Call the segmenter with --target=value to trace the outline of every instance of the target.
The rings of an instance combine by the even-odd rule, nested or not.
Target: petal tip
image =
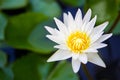
[[[50,57],[47,61],[48,62],[54,62],[53,58]]]
[[[110,33],[110,38],[113,34],[114,33]]]
[[[109,21],[104,22],[108,25],[109,23]]]
[[[105,68],[106,68],[106,65],[102,66]]]
[[[74,73],[76,73],[80,70],[73,70]]]
[[[51,62],[48,58],[47,62]]]
[[[97,19],[97,15],[95,15],[95,19]]]
[[[55,17],[52,19],[56,20],[58,18]]]
[[[44,27],[47,31],[48,27],[48,26],[44,26]]]
[[[91,8],[89,8],[88,11],[90,14],[92,12]]]
[[[77,12],[81,12],[81,9],[79,7]]]
[[[101,67],[106,68],[106,66],[104,62],[101,66]]]
[[[49,36],[50,35],[46,35],[47,39]]]

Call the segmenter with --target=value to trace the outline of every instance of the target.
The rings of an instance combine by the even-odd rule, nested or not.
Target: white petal
[[[79,60],[76,60],[72,59],[72,66],[74,73],[77,73],[79,71],[81,63]]]
[[[68,33],[66,33],[67,31],[65,24],[56,18],[54,18],[55,21],[58,28],[62,33],[66,34]]]
[[[79,53],[72,53],[72,58],[76,60],[77,59],[79,58]]]
[[[55,45],[54,48],[62,49],[67,50],[68,50],[68,48],[65,44],[61,44],[59,45]]]
[[[69,11],[68,13],[68,23],[69,21],[68,26],[69,32],[71,32],[77,29],[76,28],[75,22],[71,13]]]
[[[93,30],[93,34],[99,33],[103,31],[106,27],[108,24],[108,22],[104,22],[103,24],[96,26]]]
[[[59,44],[64,44],[65,42],[64,37],[57,36],[47,35],[46,36],[46,37],[55,42]]]
[[[67,59],[71,57],[71,53],[67,50],[59,50],[55,52],[47,61],[47,62],[51,62],[56,61],[63,60]]]
[[[59,36],[57,35],[62,35],[62,33],[55,28],[52,28],[48,26],[45,26],[45,29],[51,34],[55,36],[55,35]]]
[[[107,44],[101,43],[95,43],[91,45],[90,48],[97,49],[102,48],[107,46]]]
[[[112,36],[112,33],[108,34],[106,34],[101,36],[96,42],[98,43],[102,42],[106,40]]]
[[[94,52],[98,52],[98,50],[97,49],[89,48],[83,52],[85,53]]]
[[[80,53],[79,56],[80,63],[81,62],[83,63],[86,64],[88,60],[87,59],[87,55],[85,53]]]
[[[55,30],[53,28],[46,26],[45,25],[45,29],[51,34],[55,34]]]
[[[83,19],[83,22],[86,22],[84,21],[88,22],[89,22],[89,21],[91,17],[91,11],[92,13],[91,9],[88,9],[88,10]]]
[[[87,22],[85,21],[80,28],[81,31],[85,31],[84,30],[87,24]]]
[[[93,35],[90,35],[91,40],[91,44],[100,38],[104,32],[100,32],[102,33],[97,33]],[[96,30],[96,32],[97,32],[97,31]]]
[[[77,28],[80,28],[82,25],[82,14],[80,9],[79,8],[76,14],[75,19],[75,20]]]
[[[67,28],[68,24],[68,15],[65,13],[63,13],[63,19],[64,23],[66,26]]]
[[[97,53],[89,53],[87,54],[88,58],[88,61],[94,64],[98,65],[102,67],[106,67],[105,63],[103,61],[99,56]]]
[[[85,33],[86,31],[89,35],[93,29],[96,22],[97,16],[96,16],[86,25],[85,29]]]

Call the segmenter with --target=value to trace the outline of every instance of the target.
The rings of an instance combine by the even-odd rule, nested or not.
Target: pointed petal
[[[86,25],[85,32],[87,32],[89,35],[93,29],[96,22],[97,16],[95,14],[95,17]]]
[[[45,25],[45,29],[51,34],[55,34],[55,32],[53,28],[46,26]]]
[[[72,58],[76,60],[77,59],[79,58],[79,54],[77,53],[72,53]]]
[[[81,53],[80,55],[79,53],[79,58],[80,62],[84,63],[85,64],[86,64],[88,60],[87,59],[87,55],[85,53]]]
[[[85,15],[83,19],[83,22],[86,22],[84,21],[88,22],[89,22],[89,21],[91,17],[91,11],[92,13],[91,9],[88,9],[88,10]]]
[[[54,48],[62,49],[67,50],[68,50],[68,48],[65,44],[61,44],[59,45],[55,45]]]
[[[69,32],[71,32],[77,29],[76,28],[75,22],[71,13],[69,11],[68,13],[68,23],[69,21],[68,26]]]
[[[87,54],[88,58],[88,61],[92,63],[102,67],[106,67],[105,63],[103,61],[99,56],[97,53],[89,53]]]
[[[90,36],[91,40],[91,44],[100,38],[104,32],[100,32],[102,33],[98,33],[91,35]],[[97,31],[96,30],[96,32],[97,32]]]
[[[46,37],[55,42],[59,44],[64,44],[65,43],[64,38],[59,36],[58,38],[58,36],[46,35]]]
[[[77,73],[79,71],[81,63],[79,60],[76,60],[72,59],[72,66],[74,73]]]
[[[63,19],[64,23],[66,26],[67,28],[68,24],[68,15],[65,13],[63,13]]]
[[[51,62],[56,61],[63,60],[67,59],[71,57],[71,53],[67,50],[59,50],[55,52],[47,61],[47,62]]]
[[[76,14],[75,19],[75,20],[77,28],[80,28],[82,24],[82,13],[80,9],[79,8]]]
[[[112,36],[112,33],[108,34],[106,34],[101,36],[96,42],[97,43],[98,43],[102,42],[106,40]]]
[[[107,44],[101,43],[95,43],[91,45],[90,48],[97,49],[99,49],[107,46]]]
[[[54,18],[56,24],[58,28],[62,33],[66,34],[67,30],[65,24],[56,18]]]
[[[109,22],[105,22],[99,25],[94,28],[93,33],[96,34],[96,31],[98,33],[103,31],[107,26]]]
[[[94,52],[98,52],[98,50],[92,48],[88,48],[88,49],[83,52],[85,53]]]
[[[85,21],[80,28],[81,31],[85,31],[84,30],[87,24],[87,22]]]

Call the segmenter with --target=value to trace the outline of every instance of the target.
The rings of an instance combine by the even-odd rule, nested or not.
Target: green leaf
[[[68,80],[79,80],[77,75],[73,73],[71,65],[67,62],[64,61],[58,64],[56,68],[55,65],[55,63],[47,63],[47,61],[48,57],[44,56],[40,56],[37,54],[29,54],[16,61],[13,65],[14,79],[17,80],[65,80],[63,79]]]
[[[0,40],[4,40],[4,31],[6,27],[7,23],[7,19],[5,17],[1,12],[0,15]]]
[[[37,12],[43,13],[43,14],[47,15],[47,16],[52,18],[55,17],[59,16],[61,14],[61,10],[59,6],[55,0],[30,0],[31,8],[32,6],[32,11]]]
[[[56,24],[52,21],[54,20],[48,20],[38,25],[32,32],[29,38],[29,41],[32,46],[33,46],[36,51],[40,51],[42,53],[47,54],[52,52],[56,50],[52,47],[56,44],[47,38],[46,37],[47,34],[49,34],[47,30],[45,30],[44,26],[47,25],[52,26],[50,27],[55,27],[57,26],[53,24]]]
[[[118,3],[118,6],[120,12],[120,0],[116,0],[116,3]]]
[[[120,33],[120,21],[119,21],[112,33],[116,35],[119,35]]]
[[[5,53],[1,51],[0,52],[0,68],[3,68],[5,65],[7,61],[6,57],[7,59],[7,57]]]
[[[43,21],[47,20],[47,17],[39,13],[27,13],[23,14],[9,18],[9,21],[7,26],[5,30],[5,39],[7,43],[15,48],[24,49],[26,49],[36,51],[36,50],[28,41],[30,35],[35,27],[40,23],[45,22]],[[37,33],[36,35],[38,35]]]
[[[29,0],[0,0],[0,9],[15,9],[23,7],[27,5],[28,1]]]
[[[46,80],[47,77],[49,73],[53,67],[54,65],[54,63],[47,63],[47,58],[43,56],[39,56],[38,54],[30,54],[28,55],[23,57],[15,62],[13,65],[14,79],[17,80]]]
[[[60,1],[66,5],[73,6],[74,7],[83,6],[86,0],[62,0]]]
[[[60,62],[50,75],[47,80],[79,80],[78,76],[72,71],[72,67],[71,64],[66,61],[61,61],[63,62]]]
[[[111,22],[115,20],[115,19],[118,14],[118,5],[116,1],[114,0],[87,0],[86,5],[85,3],[85,7],[86,11],[89,7],[90,9],[91,7],[93,16],[97,15],[98,16],[97,20],[97,24],[104,23],[102,22],[109,21],[111,24]]]
[[[11,67],[5,67],[1,69],[0,70],[0,80],[13,80],[14,75],[13,74]]]

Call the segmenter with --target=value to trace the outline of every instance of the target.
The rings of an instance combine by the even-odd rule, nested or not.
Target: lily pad
[[[14,77],[11,67],[3,67],[5,68],[1,68],[0,71],[0,80],[13,80]]]
[[[44,22],[39,24],[38,26],[37,24],[37,26],[32,32],[29,37],[29,42],[34,48],[35,49],[37,50],[35,51],[40,51],[42,53],[47,54],[55,51],[56,49],[52,47],[56,44],[47,38],[46,37],[47,34],[49,34],[47,30],[45,30],[44,26],[47,25],[51,26],[52,27],[57,27],[53,24],[56,24],[52,21],[54,20],[48,20]]]
[[[7,23],[7,19],[5,17],[1,12],[0,15],[0,40],[4,40],[4,31],[6,27]]]
[[[109,21],[110,23],[115,20],[117,15],[118,15],[118,5],[116,1],[114,0],[88,0],[87,2],[86,0],[85,9],[86,11],[89,7],[90,9],[91,7],[93,16],[97,15],[98,16],[97,20],[97,24],[104,23],[102,22]]]
[[[17,80],[65,80],[63,79],[68,80],[79,80],[77,75],[73,73],[71,66],[68,62],[65,61],[61,62],[60,62],[56,67],[54,62],[52,63],[48,63],[46,62],[48,58],[49,57],[43,56],[41,56],[37,54],[32,54],[34,53],[30,54],[29,54],[16,61],[13,65],[14,79]]]
[[[31,33],[36,26],[40,23],[46,20],[47,18],[47,17],[39,13],[27,13],[23,14],[9,18],[8,24],[5,30],[5,39],[7,43],[15,48],[23,49],[34,50],[36,49],[32,49],[35,47],[33,47],[29,44],[28,39]]]
[[[118,35],[120,34],[120,20],[113,31],[113,34]]]
[[[72,69],[72,67],[70,63],[66,61],[61,61],[53,71],[49,76],[47,80],[80,80],[77,75],[77,74],[74,73]]]
[[[23,57],[15,62],[13,65],[14,79],[17,80],[46,80],[46,78],[53,67],[54,65],[54,63],[48,63],[46,62],[47,58],[43,56],[39,56],[38,54],[30,54],[28,55]]]
[[[74,7],[83,6],[86,0],[61,0],[62,3],[64,3],[64,5],[73,6]]]
[[[59,16],[61,14],[61,10],[59,5],[58,4],[55,0],[30,0],[30,4],[31,4],[32,11],[37,12],[43,13],[43,14],[47,15],[47,16],[52,18],[55,17]]]
[[[0,0],[0,9],[15,9],[23,7],[27,5],[28,4],[28,0]]]
[[[3,68],[5,65],[7,61],[7,57],[5,53],[2,51],[0,51],[0,68]]]

